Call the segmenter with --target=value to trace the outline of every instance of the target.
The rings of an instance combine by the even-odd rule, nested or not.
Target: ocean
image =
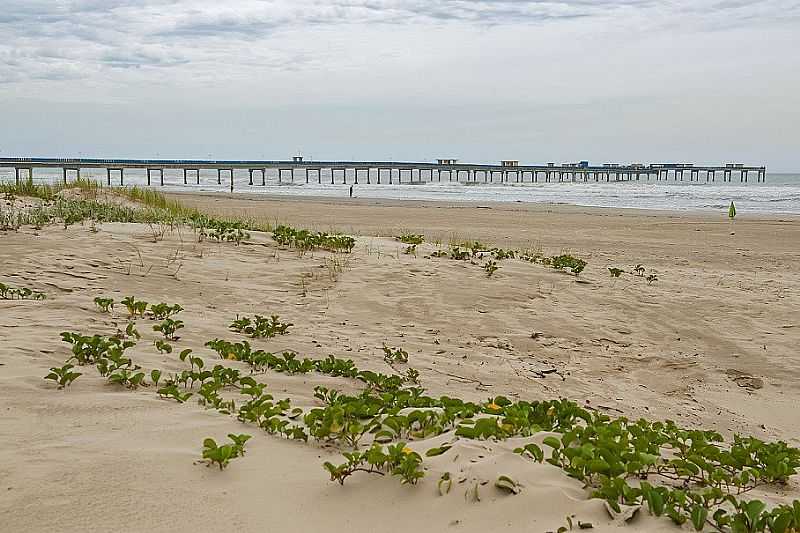
[[[800,214],[800,173],[767,173],[766,183],[757,183],[753,173],[748,184],[739,183],[739,175],[734,175],[732,183],[723,183],[719,174],[717,181],[706,183],[704,174],[701,182],[688,182],[688,172],[683,182],[646,180],[629,182],[576,182],[526,183],[512,183],[471,183],[459,182],[422,182],[408,183],[408,172],[404,173],[404,184],[388,185],[388,173],[383,173],[382,184],[377,185],[374,171],[371,177],[372,184],[366,184],[366,175],[363,171],[359,177],[360,184],[354,186],[354,196],[359,198],[473,202],[513,202],[676,211],[726,211],[731,201],[735,202],[738,214]],[[278,196],[311,196],[331,198],[348,198],[353,174],[348,172],[347,184],[341,184],[342,172],[337,172],[335,185],[331,185],[329,175],[323,173],[322,184],[317,183],[316,173],[311,176],[312,183],[306,184],[304,172],[297,171],[293,184],[285,172],[282,184],[278,182],[276,173],[268,173],[266,186],[261,186],[260,172],[254,175],[254,186],[248,185],[247,171],[238,171],[234,180],[234,193],[263,194]],[[217,185],[216,171],[201,172],[200,186],[194,183],[194,175],[190,172],[188,185],[184,185],[182,170],[166,170],[165,186],[161,188],[157,172],[152,175],[153,188],[166,191],[229,192],[229,177],[223,173],[222,185]],[[125,170],[125,186],[146,186],[145,170]],[[63,179],[59,171],[36,169],[35,182],[55,182]],[[83,169],[80,176],[106,183],[106,174],[104,169]],[[0,181],[14,181],[13,170],[2,168],[0,172]],[[118,183],[118,173],[113,173],[111,184]]]

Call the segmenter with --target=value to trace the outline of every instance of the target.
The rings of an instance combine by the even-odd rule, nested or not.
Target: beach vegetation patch
[[[229,434],[228,437],[231,442],[219,446],[213,438],[208,438],[204,439],[203,444],[202,458],[207,462],[208,466],[217,465],[221,471],[227,467],[231,460],[243,456],[245,452],[245,444],[252,436],[245,434]]]
[[[398,363],[408,363],[408,352],[402,349],[403,348],[390,347],[385,344],[384,343],[382,348],[384,355],[384,361],[391,366]]]
[[[495,272],[500,268],[494,260],[488,260],[483,266],[484,271],[487,273],[487,277],[492,277]]]
[[[149,315],[152,319],[161,320],[166,319],[183,311],[183,307],[181,305],[177,304],[170,305],[165,303],[159,303],[157,304],[151,304],[149,308]]]
[[[128,309],[129,318],[144,317],[149,302],[137,300],[132,296],[128,296],[120,302]]]
[[[113,298],[95,297],[94,302],[100,311],[105,313],[109,313],[113,310],[114,302]]]
[[[395,238],[402,243],[410,245],[421,245],[424,241],[424,236],[421,234],[405,233]]]
[[[422,460],[421,456],[406,446],[405,442],[400,442],[386,447],[376,444],[361,453],[357,451],[342,454],[347,461],[337,466],[330,462],[325,462],[323,466],[329,472],[332,481],[336,481],[343,485],[348,477],[357,472],[363,472],[382,475],[386,473],[399,477],[402,484],[416,484],[418,480],[425,476],[421,466]]]
[[[160,333],[168,340],[174,341],[177,340],[176,332],[184,327],[183,321],[170,318],[166,318],[161,323],[153,325],[153,330]]]
[[[297,229],[289,226],[279,225],[273,231],[273,238],[278,244],[304,251],[309,251],[318,248],[330,251],[350,253],[355,245],[355,240],[353,237],[341,234],[332,234],[320,232],[313,232],[303,229]]]
[[[236,332],[244,334],[252,338],[271,338],[280,335],[284,335],[288,333],[288,329],[294,324],[281,322],[278,315],[273,315],[266,317],[259,315],[255,315],[252,319],[246,316],[237,319],[230,325],[230,329]]]
[[[58,389],[63,389],[68,386],[83,373],[73,372],[74,365],[67,363],[60,367],[54,367],[50,368],[50,372],[43,379],[54,381],[58,385]]]
[[[552,267],[558,270],[568,269],[573,274],[577,276],[582,272],[587,264],[588,263],[584,260],[568,254],[563,254],[558,256],[553,256],[550,263]]]
[[[0,282],[0,299],[5,300],[42,300],[46,299],[46,295],[42,292],[36,291],[26,287],[13,287]]]

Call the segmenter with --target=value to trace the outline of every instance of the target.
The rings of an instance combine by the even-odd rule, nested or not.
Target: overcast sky
[[[445,157],[481,162],[510,158],[532,163],[588,159],[595,163],[676,161],[765,163],[774,171],[800,170],[800,0],[439,0],[0,0],[0,155],[131,157],[246,158],[284,159],[299,152],[316,159],[423,160]]]

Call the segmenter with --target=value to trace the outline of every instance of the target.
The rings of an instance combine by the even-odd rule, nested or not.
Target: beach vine
[[[188,348],[178,356],[189,368],[168,375],[155,368],[148,373],[124,354],[136,341],[64,331],[61,338],[72,346],[72,354],[62,367],[54,367],[46,377],[64,389],[80,375],[74,368],[93,364],[109,383],[129,390],[155,386],[159,397],[184,403],[196,393],[200,405],[276,436],[306,443],[312,440],[342,448],[343,462],[324,461],[323,466],[332,481],[342,484],[357,473],[395,476],[403,483],[414,485],[426,475],[423,456],[408,444],[451,432],[450,441],[426,451],[425,458],[446,454],[458,439],[500,441],[511,438],[531,438],[513,451],[533,461],[551,465],[584,484],[590,497],[603,499],[612,515],[632,506],[645,508],[655,517],[667,517],[679,526],[688,522],[698,531],[789,533],[800,527],[800,500],[770,508],[763,501],[746,496],[761,486],[785,486],[800,467],[800,450],[781,441],[773,442],[737,435],[729,442],[716,431],[683,428],[671,421],[632,420],[593,411],[566,399],[525,401],[496,396],[477,403],[446,396],[434,397],[400,373],[391,375],[358,369],[352,360],[329,356],[323,359],[302,358],[292,351],[277,355],[252,348],[247,341],[233,343],[219,339],[205,343],[223,360],[244,362],[251,368],[248,376],[239,369],[217,364],[212,367]],[[365,388],[352,396],[320,385],[312,393],[321,406],[306,410],[293,406],[289,398],[277,400],[256,377],[269,370],[291,375],[311,372],[359,380]],[[206,438],[202,454],[204,461],[224,469],[231,460],[242,456],[249,434],[231,434],[225,445]],[[384,356],[390,364],[408,362],[405,349],[383,345]],[[511,496],[524,489],[510,478],[502,475],[495,484]],[[443,475],[438,484],[441,495],[449,492],[452,482]],[[551,432],[537,445],[535,437],[543,432]]]

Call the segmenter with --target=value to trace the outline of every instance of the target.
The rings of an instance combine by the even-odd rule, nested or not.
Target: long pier
[[[444,159],[434,162],[306,161],[299,156],[289,160],[195,160],[139,159],[44,158],[0,158],[0,168],[13,168],[17,184],[24,178],[33,179],[35,169],[61,170],[65,184],[73,172],[78,179],[82,169],[106,169],[108,186],[118,175],[120,187],[124,185],[125,170],[142,169],[146,171],[147,185],[151,185],[155,174],[161,187],[165,184],[164,170],[183,170],[183,184],[188,185],[191,177],[199,186],[201,170],[217,171],[217,185],[223,185],[223,174],[234,191],[234,172],[248,172],[248,185],[255,186],[254,177],[259,178],[262,186],[266,185],[267,170],[277,171],[277,182],[316,182],[322,185],[324,173],[326,182],[347,184],[347,170],[351,171],[351,184],[367,183],[390,184],[461,181],[465,175],[467,183],[527,183],[550,182],[617,182],[649,180],[667,180],[697,182],[714,182],[719,174],[723,182],[732,182],[735,174],[741,183],[747,183],[749,173],[755,173],[757,182],[766,182],[766,167],[735,164],[709,166],[684,163],[619,164],[589,165],[584,163],[568,164],[521,165],[516,161],[504,161],[497,165],[461,163],[452,159]]]

